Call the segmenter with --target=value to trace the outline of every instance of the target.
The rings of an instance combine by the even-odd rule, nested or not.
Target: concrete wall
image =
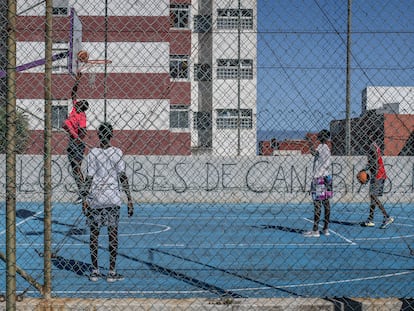
[[[225,157],[145,156],[125,156],[127,171],[132,189],[134,200],[138,202],[223,202],[236,203],[240,202],[261,203],[310,203],[309,188],[312,166],[312,157],[308,155],[297,156],[253,157]],[[368,200],[368,186],[362,186],[355,180],[356,173],[365,165],[366,157],[333,157],[332,172],[334,183],[334,202],[363,202]],[[414,157],[386,157],[385,161],[389,177],[385,186],[384,200],[388,203],[410,202],[414,201]],[[43,156],[19,155],[17,159],[17,201],[43,201],[42,181],[43,167]],[[72,201],[77,197],[74,181],[70,175],[66,156],[53,156],[53,201]],[[5,166],[3,164],[0,179],[1,188],[0,199],[5,200]],[[0,160],[5,164],[5,156],[1,155]]]

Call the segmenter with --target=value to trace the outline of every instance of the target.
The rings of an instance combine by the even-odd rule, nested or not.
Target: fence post
[[[52,239],[51,216],[52,212],[51,195],[51,143],[52,126],[51,121],[51,113],[52,95],[51,91],[52,87],[52,0],[46,0],[46,12],[45,35],[45,78],[44,82],[45,100],[44,133],[44,213],[45,217],[44,224],[44,280],[43,295],[45,299],[51,299],[51,258],[52,254],[51,245]]]
[[[7,43],[8,47],[7,56],[7,83],[6,126],[7,130],[6,137],[6,225],[6,264],[7,268],[6,279],[6,310],[15,310],[16,304],[16,156],[15,152],[16,144],[16,63],[16,1],[8,1],[8,36]]]

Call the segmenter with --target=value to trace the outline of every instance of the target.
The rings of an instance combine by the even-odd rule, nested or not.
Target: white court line
[[[398,223],[399,227],[400,226],[407,227],[414,227],[414,225],[410,224],[408,224]],[[396,224],[397,224],[397,223],[393,223]]]
[[[156,247],[169,247],[173,246],[180,247],[203,249],[223,249],[246,248],[270,248],[281,247],[285,248],[290,246],[295,248],[302,247],[309,248],[309,246],[327,246],[325,247],[334,246],[349,246],[349,243],[311,243],[313,244],[305,243],[267,243],[261,244],[255,243],[257,244],[247,243],[237,243],[215,244],[211,244],[205,243],[207,244],[198,244],[194,245],[188,244],[160,244]],[[355,243],[350,245],[356,245]]]
[[[390,237],[374,238],[355,238],[355,240],[364,241],[371,241],[382,240],[386,240],[401,239],[414,237],[414,235],[406,235],[404,236],[394,236]]]
[[[292,288],[307,287],[328,285],[337,284],[357,282],[382,279],[405,275],[413,274],[414,271],[404,271],[402,272],[366,277],[332,281],[321,282],[301,284],[279,285],[276,284],[271,286],[241,288],[237,288],[223,289],[227,291],[240,292],[263,290],[274,290],[278,288]],[[141,290],[115,291],[52,291],[53,294],[93,294],[97,295],[108,294],[192,294],[209,293],[209,290],[185,290],[181,291],[177,290],[166,291],[158,290],[154,291],[146,290],[139,291]],[[37,294],[37,291],[29,291],[26,293],[33,293]]]
[[[394,273],[374,276],[349,279],[330,281],[301,284],[279,285],[274,285],[274,287],[281,288],[285,288],[306,287],[326,285],[338,284],[356,282],[381,279],[395,277],[397,276],[413,274],[414,272],[414,271],[404,271],[402,272]],[[240,291],[266,289],[271,289],[273,288],[265,287],[260,287],[256,288],[249,288],[231,289],[228,290],[232,291]]]
[[[344,236],[340,234],[333,230],[329,229],[329,233],[330,232],[339,237],[343,239],[348,243],[352,245],[356,245],[358,244],[353,241],[349,239],[348,239]]]
[[[333,233],[334,234],[344,240],[348,243],[352,245],[357,245],[357,243],[356,243],[342,235],[338,233],[337,232],[330,229],[329,228],[329,232]],[[313,220],[308,219],[306,218],[302,218],[305,220],[309,222],[313,223]]]
[[[307,249],[310,245],[315,246],[313,245],[322,246],[340,246],[349,245],[349,243],[311,243],[313,244],[305,243],[277,243],[257,244],[247,244],[242,243],[238,244],[232,244],[231,243],[227,244],[219,245],[215,244],[214,246],[215,248],[226,247],[239,247],[243,248],[250,247],[258,248],[267,247],[284,247],[288,246],[299,247],[307,247]],[[356,244],[351,244],[354,245]]]
[[[337,284],[355,282],[361,281],[372,280],[387,278],[399,276],[404,275],[413,274],[414,272],[412,271],[402,271],[404,272],[393,273],[389,274],[365,277],[350,279],[339,280],[333,281],[321,282],[313,283],[301,284],[293,285],[277,286],[280,287],[286,288],[293,287],[300,287],[317,286],[322,285]]]
[[[124,237],[139,236],[157,234],[171,230],[171,227],[166,225],[157,224],[151,223],[134,223],[135,226],[135,224],[142,225],[148,225],[155,226],[163,228],[163,229],[158,230],[149,232],[135,233],[119,233],[118,236],[120,237]],[[34,215],[16,224],[16,226],[18,226],[30,220],[31,219],[33,219],[40,214],[44,213],[43,212],[39,212]],[[44,244],[34,243],[29,244],[25,243],[19,243],[16,245],[21,246],[44,246]],[[82,246],[85,244],[83,243],[71,243],[70,246]],[[76,234],[76,236],[89,236],[89,234]],[[4,234],[7,230],[0,231],[0,235]],[[101,234],[100,236],[104,237],[108,235],[106,234]],[[7,245],[4,243],[0,243],[0,247],[1,246]],[[58,245],[58,243],[54,244],[53,242],[52,245]],[[128,222],[121,222],[124,223],[130,223]]]
[[[163,229],[155,231],[139,233],[119,233],[118,236],[135,236],[148,235],[157,234],[171,230],[171,227],[166,225],[150,223],[134,223],[134,225],[147,225],[159,227],[163,228]],[[130,222],[120,222],[120,224],[122,223],[126,224],[130,224]]]
[[[296,247],[300,247],[309,248],[309,246],[327,246],[325,247],[334,246],[349,246],[349,243],[311,243],[313,244],[305,243],[278,243],[270,244],[272,243],[262,244],[230,244],[213,244],[215,245],[208,244],[204,245],[200,244],[193,245],[189,244],[174,243],[176,244],[160,244],[153,246],[144,246],[147,247],[165,247],[172,248],[170,247],[184,248],[188,248],[195,249],[193,248],[202,249],[219,249],[250,248],[277,248],[275,247],[285,248],[291,246]],[[16,245],[24,247],[42,247],[45,245],[42,243],[19,243]],[[65,248],[68,248],[78,246],[84,246],[86,243],[72,243],[70,244],[65,244]],[[53,243],[52,246],[57,246],[59,243]],[[5,246],[5,243],[0,243],[0,246]],[[125,234],[127,236],[131,236],[126,234]],[[351,245],[356,245],[355,243]]]
[[[43,214],[43,211],[41,211],[37,213],[32,216],[29,217],[25,219],[18,223],[16,223],[16,227],[21,226],[19,225],[23,224],[28,221],[35,218],[36,217],[41,214]],[[0,235],[4,234],[5,232],[6,234],[6,230],[2,230],[4,231],[0,231]]]
[[[277,217],[256,215],[252,216],[217,216],[213,215],[215,216],[158,216],[150,217],[151,220],[157,219],[158,220],[210,220],[214,219],[221,220],[253,220],[260,219],[267,220],[282,219],[284,220],[289,219],[296,220],[297,218],[286,217],[278,216]],[[142,220],[143,220],[149,217],[142,217]],[[140,219],[141,217],[138,217],[134,219]]]

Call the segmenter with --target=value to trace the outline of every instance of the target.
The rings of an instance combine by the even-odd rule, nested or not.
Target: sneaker
[[[102,279],[102,274],[98,271],[100,270],[92,270],[91,274],[89,276],[89,280],[93,282],[94,282],[98,281],[101,277]]]
[[[320,237],[320,235],[319,231],[306,231],[308,232],[304,232],[303,235],[305,237]]]
[[[375,223],[373,221],[369,220],[366,221],[361,224],[361,226],[366,227],[374,227],[375,225]]]
[[[325,229],[324,228],[323,233],[325,236],[330,236],[330,234],[329,229]]]
[[[394,222],[394,218],[393,217],[389,217],[385,219],[384,220],[380,228],[382,229],[386,229],[388,226]]]
[[[124,280],[124,276],[121,275],[113,271],[110,271],[107,276],[106,278],[107,282],[113,282],[120,281]]]

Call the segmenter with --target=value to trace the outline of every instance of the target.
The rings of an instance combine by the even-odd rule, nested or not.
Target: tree
[[[26,149],[29,136],[28,125],[28,119],[26,115],[21,112],[17,112],[16,117],[16,153],[23,153]],[[6,125],[6,116],[7,114],[5,105],[1,105],[0,108],[0,153],[6,153],[6,134],[7,130]]]

